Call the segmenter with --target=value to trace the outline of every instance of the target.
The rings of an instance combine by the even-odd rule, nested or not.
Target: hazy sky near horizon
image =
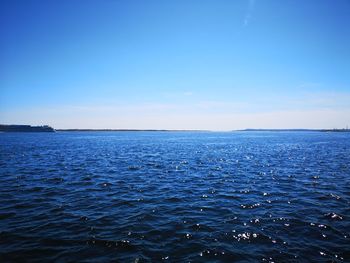
[[[123,128],[146,129],[197,129],[226,130],[248,128],[342,128],[350,124],[350,0],[284,0],[178,0],[174,1],[154,0],[57,1],[25,0],[5,0],[0,2],[0,123],[13,124],[49,124],[56,128]]]

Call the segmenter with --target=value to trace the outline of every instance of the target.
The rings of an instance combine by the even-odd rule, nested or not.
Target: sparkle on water
[[[350,133],[295,132],[242,132],[230,133],[198,132],[59,132],[46,134],[24,133],[0,133],[0,261],[82,261],[86,262],[107,261],[136,262],[160,261],[179,262],[201,262],[214,261],[221,262],[244,261],[277,262],[341,262],[350,260]]]

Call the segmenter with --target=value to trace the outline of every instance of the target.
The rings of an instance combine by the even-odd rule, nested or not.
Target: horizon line
[[[132,131],[140,131],[171,132],[171,131],[176,132],[224,132],[247,131],[350,131],[348,126],[341,128],[248,128],[238,129],[222,130],[200,129],[164,129],[142,128],[85,128],[55,128],[49,125],[44,124],[44,125],[19,124],[0,124],[0,126],[20,126],[43,127],[49,127],[56,131],[60,131],[64,132],[71,131],[78,131],[76,132],[83,131],[112,131],[110,132],[117,131],[123,132]]]

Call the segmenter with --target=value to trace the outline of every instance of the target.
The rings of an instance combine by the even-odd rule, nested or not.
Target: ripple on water
[[[350,192],[348,188],[350,181],[350,134],[269,132],[253,133],[159,132],[59,133],[52,134],[0,134],[0,261],[9,262],[38,261],[78,261],[157,262],[162,261],[181,262],[349,262],[349,214]]]

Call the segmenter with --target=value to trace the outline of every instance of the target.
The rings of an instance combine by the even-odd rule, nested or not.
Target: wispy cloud
[[[167,92],[160,94],[165,98],[172,98],[170,99],[178,98],[189,97],[194,95],[195,93],[193,91],[189,90],[185,90],[185,91]]]
[[[350,92],[296,91],[294,95],[278,94],[265,97],[253,97],[246,99],[238,97],[207,100],[201,98],[198,92],[184,100],[183,92],[179,92],[180,100],[174,99],[144,102],[121,102],[94,104],[68,105],[52,105],[48,107],[25,108],[7,111],[0,110],[0,122],[8,124],[27,124],[38,125],[47,124],[57,128],[119,128],[152,129],[196,129],[227,130],[249,128],[342,128],[350,124]]]
[[[248,9],[246,13],[244,18],[243,25],[246,26],[248,25],[252,17],[253,10],[255,5],[255,0],[248,0],[249,2]]]
[[[200,111],[182,111],[178,109],[174,110],[138,110],[130,112],[126,109],[118,108],[107,111],[103,109],[101,113],[89,110],[85,111],[81,109],[77,111],[68,108],[64,109],[52,109],[50,110],[37,108],[31,110],[11,112],[2,116],[2,123],[13,124],[28,124],[37,125],[48,124],[56,128],[92,128],[99,129],[108,128],[112,129],[117,128],[142,129],[197,129],[220,130],[228,130],[250,128],[342,128],[350,124],[350,109],[320,109],[298,110],[289,110],[261,112],[229,112],[225,113],[207,112],[204,114]]]
[[[187,91],[182,94],[185,96],[192,96],[193,94],[193,92],[189,91]]]
[[[322,84],[318,82],[305,82],[301,83],[301,84],[297,86],[297,88],[302,89],[309,89],[318,88],[322,87]]]

